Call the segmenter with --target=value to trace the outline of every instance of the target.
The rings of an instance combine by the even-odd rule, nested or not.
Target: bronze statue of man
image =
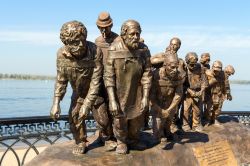
[[[194,131],[201,131],[203,130],[201,122],[201,116],[200,118],[202,108],[202,104],[204,97],[204,93],[205,89],[208,85],[207,78],[205,74],[205,71],[198,62],[198,57],[196,53],[194,52],[190,52],[186,55],[185,60],[187,64],[187,75],[186,80],[184,84],[185,93],[184,102],[183,124],[183,126],[182,127],[184,131],[191,130],[191,126]],[[190,114],[192,114],[192,117],[191,124],[189,124],[190,119],[189,121]]]
[[[179,38],[175,37],[171,39],[169,45],[166,49],[165,52],[162,52],[155,55],[150,58],[151,63],[153,66],[157,66],[161,67],[162,66],[164,62],[165,56],[167,56],[171,54],[176,55],[174,56],[178,57],[177,51],[178,51],[181,45],[181,40]]]
[[[210,69],[210,63],[209,65],[210,61],[210,54],[208,53],[202,53],[200,58],[200,62],[201,66],[205,68],[206,69]]]
[[[61,110],[60,109],[60,102],[63,98],[66,92],[66,88],[69,81],[73,90],[71,98],[71,103],[69,111],[69,118],[70,128],[76,143],[75,147],[73,149],[73,154],[81,154],[85,152],[86,148],[87,137],[86,128],[84,120],[88,114],[92,107],[96,99],[99,90],[100,80],[102,75],[103,69],[102,60],[102,56],[96,47],[94,43],[86,41],[87,35],[87,30],[85,26],[80,22],[76,21],[70,21],[63,24],[60,34],[60,38],[64,45],[64,46],[59,49],[57,53],[57,74],[54,93],[54,100],[53,105],[51,109],[51,117],[55,120],[59,118]]]
[[[182,73],[178,70],[178,66],[179,66],[177,57],[173,55],[170,55],[165,58],[164,66],[161,68],[153,71],[153,77],[152,86],[150,94],[152,115],[153,119],[153,132],[154,136],[158,142],[164,143],[166,142],[166,138],[170,140],[174,138],[174,136],[170,128],[172,121],[177,110],[179,104],[181,100],[183,92],[183,84],[184,78]]]
[[[120,154],[125,154],[129,151],[127,145],[129,145],[133,148],[146,148],[139,141],[139,132],[143,124],[144,112],[148,107],[149,103],[149,89],[150,91],[152,77],[150,59],[150,53],[147,47],[144,43],[139,42],[140,38],[141,30],[140,24],[134,20],[126,20],[121,27],[121,33],[119,39],[112,43],[108,51],[107,63],[103,65],[105,70],[104,75],[104,80],[109,98],[109,109],[114,118],[113,123],[113,131],[117,140],[117,145],[116,152]]]
[[[183,59],[179,58],[177,53],[180,48],[181,44],[181,40],[179,38],[175,37],[171,39],[169,45],[166,49],[165,52],[162,52],[155,55],[150,58],[151,63],[153,67],[158,68],[162,67],[163,64],[165,59],[168,55],[173,55],[177,57],[179,62],[179,65],[178,70],[180,70],[183,74],[185,73],[186,65]]]
[[[95,103],[94,108],[97,110],[93,112],[93,113],[96,118],[99,130],[99,135],[102,141],[105,141],[105,143],[107,150],[111,150],[115,148],[117,143],[112,140],[114,139],[113,134],[112,123],[111,116],[108,110],[108,97],[103,80],[103,77],[101,80],[101,84],[100,88],[99,95]],[[109,13],[107,12],[101,12],[98,16],[96,23],[97,26],[100,31],[101,35],[97,38],[96,37],[95,43],[98,48],[102,52],[103,58],[102,64],[106,64],[106,60],[108,55],[108,49],[112,43],[118,36],[117,34],[111,31],[113,24],[112,18],[111,18]]]
[[[201,115],[203,121],[204,119],[206,122],[206,117],[207,117],[210,97],[210,93],[208,87],[205,91],[203,105],[202,107],[203,111],[201,111]],[[208,53],[202,53],[200,57],[200,65],[206,70],[210,69],[210,54]]]
[[[227,90],[226,88],[226,94],[225,99],[230,100],[231,102],[232,98],[230,85],[229,78],[230,76],[234,75],[235,71],[234,67],[232,65],[228,65],[224,68],[225,80],[227,82],[225,82]]]
[[[183,59],[179,58],[177,53],[180,48],[181,44],[181,40],[179,38],[175,37],[170,40],[169,44],[165,50],[165,52],[162,52],[155,55],[150,58],[152,66],[155,68],[161,68],[163,65],[163,63],[165,60],[169,55],[173,55],[178,58],[179,64],[178,62],[179,66],[178,69],[183,76],[184,78],[186,74],[186,65]],[[177,125],[176,127],[177,122],[179,119],[178,114],[179,116],[179,108],[181,108],[183,104],[183,98],[182,100],[179,104],[176,114],[173,120],[172,126],[171,127],[172,129],[177,131],[178,129]]]
[[[210,92],[210,98],[209,103],[207,119],[209,122],[209,124],[214,124],[218,125],[220,124],[217,118],[218,118],[219,114],[220,114],[221,110],[225,97],[227,94],[226,89],[227,91],[229,85],[227,80],[225,74],[222,69],[222,62],[220,61],[215,61],[212,66],[212,69],[206,71],[207,79],[208,77],[209,86],[208,88]]]
[[[97,38],[96,37],[95,43],[101,50],[103,53],[103,64],[107,63],[106,62],[107,55],[108,53],[108,49],[113,42],[118,36],[118,34],[117,34],[111,30],[113,26],[113,21],[108,12],[101,12],[99,15],[97,20],[96,23],[97,26],[100,31],[101,34],[102,35]]]

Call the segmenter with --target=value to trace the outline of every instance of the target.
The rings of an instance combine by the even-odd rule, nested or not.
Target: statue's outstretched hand
[[[88,106],[82,105],[79,112],[79,118],[77,119],[82,119],[82,120],[86,119],[90,111],[90,108]]]
[[[53,104],[53,105],[50,112],[50,117],[55,121],[59,118],[61,113],[61,109],[59,104]]]

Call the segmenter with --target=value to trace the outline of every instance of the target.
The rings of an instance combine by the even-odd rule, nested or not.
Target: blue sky
[[[188,51],[195,51],[199,55],[204,52],[210,52],[212,61],[219,60],[223,61],[224,66],[232,63],[236,70],[236,74],[231,79],[250,80],[250,62],[250,1],[244,0],[239,1],[221,0],[198,1],[193,0],[185,1],[169,1],[165,0],[159,1],[139,0],[135,1],[129,0],[125,1],[111,0],[72,1],[60,0],[50,0],[37,1],[25,0],[21,1],[7,0],[1,2],[0,9],[0,73],[18,73],[29,74],[52,75],[56,75],[56,54],[57,50],[62,44],[59,38],[60,29],[63,23],[72,20],[78,20],[84,23],[88,30],[88,40],[93,41],[100,34],[95,24],[99,12],[104,11],[108,11],[113,19],[115,32],[119,33],[121,24],[128,19],[135,19],[141,23],[142,31],[141,35],[144,39],[150,50],[152,55],[159,52],[163,51],[168,44],[170,39],[175,36],[182,40],[182,45],[178,55],[183,59]]]

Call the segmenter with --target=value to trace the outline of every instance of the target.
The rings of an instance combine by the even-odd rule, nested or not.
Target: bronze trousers
[[[93,111],[92,109],[93,116],[96,122],[98,130],[99,130],[102,137],[107,137],[107,139],[108,139],[114,136],[112,126],[112,117],[109,113],[108,111],[107,104],[104,102],[96,105],[94,105]]]
[[[171,133],[171,127],[172,123],[177,111],[177,108],[171,111],[170,112],[169,116],[165,118],[162,118],[161,111],[163,110],[156,110],[154,106],[152,106],[152,118],[153,124],[152,128],[153,130],[153,134],[155,138],[155,139],[159,139],[164,137],[168,137]]]
[[[197,101],[191,97],[187,96],[184,101],[184,105],[183,122],[183,126],[189,125],[193,127],[196,127],[200,125],[201,123],[201,116],[200,118],[202,107],[202,101],[200,100]],[[189,122],[190,122],[190,117],[192,117],[191,121],[191,125]]]
[[[144,120],[144,116],[142,115],[139,116],[133,119],[128,119],[124,116],[120,117],[114,117],[113,124],[113,131],[115,136],[117,140],[126,144],[135,143],[139,142],[139,133],[141,128],[142,128]]]

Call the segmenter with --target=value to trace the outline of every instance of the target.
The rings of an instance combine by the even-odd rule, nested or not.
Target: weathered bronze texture
[[[202,120],[205,120],[205,124],[207,122],[206,118],[208,113],[208,109],[210,102],[209,104],[210,96],[211,96],[208,88],[206,88],[204,96],[203,104],[202,108],[203,110],[201,111],[202,115]],[[200,63],[202,67],[206,70],[210,69],[210,54],[208,53],[202,53],[200,57]]]
[[[208,53],[202,53],[200,58],[200,62],[201,66],[205,68],[206,69],[210,69],[210,63],[209,65],[210,61],[210,54]]]
[[[97,122],[100,133],[100,138],[107,144],[108,144],[112,146],[107,146],[108,149],[114,148],[115,143],[112,140],[114,139],[112,125],[112,118],[110,113],[108,110],[108,97],[106,89],[104,84],[103,77],[101,78],[100,87],[100,91],[99,91],[97,100],[94,107],[95,109],[96,110],[92,112],[95,114],[95,118]],[[96,46],[100,49],[97,49],[102,52],[103,58],[102,64],[106,64],[106,60],[108,55],[108,49],[111,45],[112,43],[118,36],[117,34],[111,31],[111,29],[113,25],[112,18],[111,18],[109,13],[107,12],[101,12],[98,17],[96,22],[97,26],[100,31],[101,35],[100,36],[96,38],[95,42]]]
[[[106,152],[105,147],[101,146],[101,147],[94,143],[96,136],[91,136],[88,138],[90,143],[95,147],[91,152],[84,155],[73,155],[70,150],[73,145],[71,141],[65,142],[62,144],[56,144],[47,148],[29,163],[27,163],[27,166],[41,165],[44,166],[58,165],[63,166],[75,165],[80,166],[91,166],[102,165],[115,166],[119,165],[123,166],[132,165],[141,166],[139,165],[154,166],[182,166],[186,165],[191,166],[197,166],[203,164],[201,161],[208,161],[210,165],[223,165],[230,166],[234,163],[231,156],[234,156],[237,161],[236,165],[249,165],[250,153],[250,142],[249,127],[233,122],[235,118],[228,116],[223,116],[219,118],[222,122],[225,117],[226,122],[219,126],[214,125],[205,127],[205,129],[202,133],[196,132],[188,132],[180,135],[178,142],[172,141],[167,143],[163,149],[161,145],[156,145],[152,143],[152,132],[148,131],[141,134],[141,140],[149,147],[142,151],[134,151],[128,155],[116,155],[115,152]],[[227,145],[223,143],[227,141]]]
[[[189,130],[191,126],[193,130],[200,131],[202,130],[201,119],[201,115],[202,105],[204,98],[205,88],[207,88],[208,84],[207,77],[205,73],[205,71],[198,62],[198,57],[196,53],[194,52],[190,52],[186,55],[185,60],[187,64],[187,75],[186,80],[184,84],[185,93],[184,102],[183,124],[183,129],[185,130]],[[190,114],[192,114],[192,120],[188,119],[190,118]]]
[[[177,51],[178,51],[181,45],[181,40],[179,38],[175,37],[171,39],[169,45],[166,49],[165,52],[161,52],[155,55],[150,58],[151,64],[155,67],[159,66],[160,67],[162,66],[164,62],[165,56],[167,56],[171,54],[176,55],[174,56],[178,57]]]
[[[97,26],[100,31],[101,34],[102,35],[97,38],[96,37],[95,43],[101,50],[103,53],[103,64],[107,63],[106,62],[107,55],[108,53],[108,49],[112,43],[118,36],[118,34],[117,34],[111,30],[113,26],[113,22],[111,17],[109,13],[107,12],[101,12],[99,15],[97,20],[96,23]]]
[[[179,58],[177,53],[180,48],[181,44],[181,40],[178,38],[177,37],[173,37],[170,41],[169,45],[168,46],[165,50],[165,52],[162,52],[155,55],[151,57],[151,63],[153,67],[157,69],[162,67],[165,60],[168,56],[172,55],[178,58],[178,65],[179,63],[178,69],[183,78],[186,74],[186,65],[183,59]],[[179,121],[179,116],[178,118],[180,108],[182,108],[181,105],[183,105],[183,97],[181,101],[179,104],[176,114],[175,114],[171,128],[174,130],[176,130],[178,129],[177,124],[178,119]]]
[[[186,75],[186,64],[184,60],[180,58],[179,58],[177,53],[180,48],[181,44],[181,40],[179,38],[175,37],[171,39],[169,45],[166,49],[165,52],[162,52],[155,55],[150,58],[151,63],[154,68],[159,68],[163,66],[165,60],[169,55],[173,55],[178,58],[178,65],[179,63],[178,69],[181,73],[182,75]]]
[[[55,120],[59,118],[61,110],[60,109],[60,102],[63,98],[66,92],[66,88],[69,81],[73,90],[71,98],[71,103],[69,111],[69,118],[70,128],[73,134],[75,140],[76,146],[73,150],[73,153],[84,153],[86,149],[86,136],[87,138],[86,127],[84,121],[95,102],[99,90],[100,80],[102,75],[103,69],[102,60],[102,56],[101,52],[97,50],[95,44],[86,40],[87,36],[87,30],[85,26],[80,22],[76,21],[72,21],[66,23],[62,25],[60,36],[61,40],[65,45],[59,49],[57,53],[57,74],[55,86],[54,96],[54,100],[53,105],[51,109],[51,117]]]
[[[174,55],[170,55],[165,58],[164,66],[159,69],[153,70],[153,81],[150,95],[151,103],[151,107],[153,122],[153,130],[154,136],[159,143],[160,140],[163,144],[165,142],[166,138],[170,139],[174,138],[170,128],[171,124],[172,124],[173,118],[176,113],[178,108],[178,104],[180,103],[182,96],[183,92],[183,88],[184,76],[178,69],[179,64],[178,63],[178,58]]]
[[[236,72],[230,64],[223,71],[221,61],[215,61],[210,70],[210,53],[202,53],[199,64],[196,52],[190,52],[185,56],[185,61],[178,57],[177,53],[181,45],[181,40],[176,37],[172,38],[165,52],[159,53],[152,57],[148,48],[144,43],[144,39],[140,37],[142,29],[139,23],[134,20],[127,20],[122,24],[121,29],[120,36],[112,31],[113,24],[113,20],[108,12],[101,12],[98,16],[96,23],[101,35],[95,39],[95,44],[86,40],[87,36],[87,29],[80,21],[73,21],[63,24],[61,29],[60,38],[64,46],[58,50],[57,57],[57,74],[54,95],[54,99],[50,114],[53,119],[57,120],[61,114],[60,106],[60,102],[65,95],[68,82],[70,83],[73,90],[69,112],[69,118],[70,128],[76,144],[73,150],[73,154],[80,154],[86,152],[87,144],[87,137],[85,119],[91,110],[92,114],[97,124],[98,131],[96,135],[101,142],[105,143],[107,150],[116,150],[116,153],[122,154],[126,154],[129,149],[144,149],[145,145],[140,141],[139,133],[145,124],[148,124],[147,120],[150,100],[153,123],[153,134],[157,142],[165,142],[170,139],[174,139],[174,131],[172,129],[178,121],[184,131],[193,130],[198,132],[203,130],[202,121],[202,106],[205,105],[204,114],[205,118],[210,124],[217,123],[217,118],[220,113],[224,100],[232,100],[229,77]]]
[[[210,97],[208,101],[208,109],[207,118],[206,118],[209,122],[211,124],[216,123],[214,124],[219,124],[218,120],[217,119],[219,115],[221,112],[222,107],[225,97],[225,96],[229,96],[230,90],[228,78],[226,78],[226,74],[225,73],[222,69],[222,62],[220,61],[215,61],[214,63],[213,61],[212,69],[206,71],[206,74],[208,78],[209,86],[207,91],[211,93],[206,95],[210,95]]]
[[[144,43],[139,42],[140,38],[141,30],[140,24],[134,20],[126,20],[121,27],[121,33],[119,38],[110,45],[108,52],[107,62],[105,65],[104,80],[107,90],[109,98],[109,109],[114,118],[113,123],[113,131],[117,140],[117,144],[116,153],[124,154],[128,152],[127,144],[128,144],[134,147],[144,147],[139,142],[139,131],[143,124],[143,114],[149,104],[149,92],[151,85],[151,81],[152,77],[150,59],[150,53],[147,47]]]
[[[226,88],[226,94],[225,99],[230,100],[231,102],[232,98],[230,85],[229,78],[230,76],[234,75],[235,71],[234,67],[231,65],[227,65],[224,69],[225,77],[225,81],[227,82],[225,82],[227,90]]]

